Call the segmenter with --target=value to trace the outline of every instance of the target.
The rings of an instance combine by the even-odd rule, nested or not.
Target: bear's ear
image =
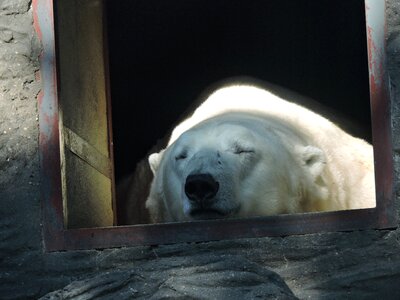
[[[322,173],[326,165],[326,158],[324,152],[319,148],[312,146],[307,146],[303,147],[300,147],[296,149],[298,153],[302,162],[302,165],[308,169],[310,173],[314,180],[318,178]]]
[[[151,170],[152,172],[154,176],[158,169],[162,158],[165,150],[162,150],[158,153],[154,153],[150,155],[149,154],[148,160],[150,167]]]

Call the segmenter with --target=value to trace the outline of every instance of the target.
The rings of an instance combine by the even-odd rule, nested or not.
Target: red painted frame
[[[63,211],[61,187],[59,131],[58,122],[57,68],[56,61],[53,0],[33,0],[34,26],[43,46],[43,50],[40,56],[43,88],[38,97],[40,134],[39,139],[39,150],[40,154],[43,219],[43,235],[44,247],[46,251],[102,248],[137,245],[218,240],[233,238],[292,235],[317,232],[355,230],[373,228],[392,228],[397,226],[397,212],[394,205],[394,193],[393,188],[394,176],[392,151],[390,103],[388,77],[386,71],[386,48],[385,0],[365,0],[370,78],[370,95],[372,115],[374,152],[375,158],[377,202],[377,208],[333,212],[284,215],[236,220],[201,221],[181,223],[123,226],[106,228],[74,229],[65,229],[63,223]]]

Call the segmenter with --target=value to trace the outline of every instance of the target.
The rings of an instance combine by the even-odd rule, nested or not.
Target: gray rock
[[[240,256],[224,255],[202,255],[183,257],[171,257],[167,259],[149,261],[133,268],[129,269],[107,272],[97,276],[74,282],[62,289],[48,294],[40,299],[125,299],[134,298],[157,299],[253,299],[257,298],[266,299],[297,299],[279,275],[263,266],[250,261]]]
[[[0,0],[0,15],[13,15],[26,13],[29,9],[31,2],[32,1],[24,0]]]

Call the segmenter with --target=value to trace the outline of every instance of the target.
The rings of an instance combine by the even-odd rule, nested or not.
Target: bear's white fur
[[[154,177],[146,204],[153,222],[183,221],[197,219],[261,216],[278,214],[368,208],[375,206],[375,191],[372,146],[360,139],[351,136],[325,118],[301,106],[284,100],[260,87],[240,84],[222,87],[211,94],[204,103],[199,106],[191,116],[176,127],[173,131],[167,147],[163,150],[150,156],[149,161]],[[203,202],[190,200],[185,185],[190,174],[209,174],[216,184],[218,190],[215,195]]]

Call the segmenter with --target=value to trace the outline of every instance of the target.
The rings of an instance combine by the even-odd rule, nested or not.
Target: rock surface
[[[240,256],[224,255],[207,255],[203,254],[186,257],[171,257],[162,261],[156,260],[136,266],[132,269],[107,272],[89,279],[73,282],[61,290],[51,293],[40,299],[128,299],[133,297],[147,299],[239,299],[237,300],[258,298],[267,299],[296,299],[285,283],[276,273],[269,270]]]

